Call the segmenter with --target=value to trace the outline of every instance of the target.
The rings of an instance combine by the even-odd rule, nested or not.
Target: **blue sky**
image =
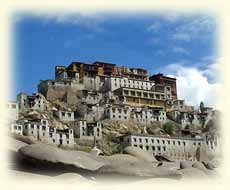
[[[99,60],[127,66],[148,68],[150,75],[159,72],[177,77],[186,77],[186,72],[192,69],[199,73],[205,80],[210,85],[216,84],[216,78],[213,74],[218,55],[218,52],[216,48],[217,22],[213,16],[201,14],[170,13],[166,15],[164,12],[156,14],[125,14],[121,15],[111,14],[103,14],[57,13],[52,15],[44,14],[15,14],[12,18],[13,55],[14,75],[15,86],[10,99],[14,99],[17,93],[21,91],[31,93],[36,91],[39,80],[53,78],[55,65],[67,65],[74,61],[80,61],[90,63]],[[203,95],[196,100],[191,100],[192,103],[206,99]],[[183,99],[187,98],[181,91]],[[183,69],[187,70],[180,74]]]

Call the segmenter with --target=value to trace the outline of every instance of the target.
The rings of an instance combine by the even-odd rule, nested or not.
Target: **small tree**
[[[204,113],[204,104],[202,100],[200,103],[200,109],[201,113]]]
[[[172,123],[168,122],[163,125],[163,129],[167,134],[172,135],[174,130]]]

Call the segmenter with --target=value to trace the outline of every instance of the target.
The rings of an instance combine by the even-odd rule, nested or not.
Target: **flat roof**
[[[119,138],[129,136],[135,136],[146,137],[161,138],[169,139],[182,140],[189,140],[198,141],[202,141],[205,139],[203,138],[191,138],[172,136],[164,136],[158,135],[142,134],[136,134],[132,133],[134,134],[127,134],[117,137]]]

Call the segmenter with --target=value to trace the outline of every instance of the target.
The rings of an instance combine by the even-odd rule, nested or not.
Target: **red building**
[[[152,75],[153,76],[149,77],[149,80],[155,81],[156,84],[167,85],[171,86],[172,95],[172,99],[177,99],[177,93],[176,78],[173,78],[162,75],[164,74],[158,73],[160,74]]]

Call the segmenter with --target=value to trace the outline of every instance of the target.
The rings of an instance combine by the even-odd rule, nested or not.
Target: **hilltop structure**
[[[55,66],[55,79],[41,80],[38,85],[38,92],[31,95],[24,93],[18,93],[17,100],[14,105],[8,106],[13,118],[10,120],[11,132],[20,135],[29,136],[40,142],[62,146],[74,147],[80,142],[90,142],[101,141],[108,139],[108,135],[113,133],[103,126],[105,121],[130,122],[143,132],[133,135],[120,132],[121,136],[116,136],[119,140],[119,145],[123,147],[130,145],[138,147],[150,152],[153,156],[161,154],[165,154],[173,159],[195,159],[195,149],[199,146],[206,147],[209,151],[211,146],[213,151],[219,152],[219,141],[217,135],[211,135],[212,138],[207,139],[205,135],[200,133],[201,137],[198,138],[194,137],[189,140],[181,136],[163,137],[157,137],[146,135],[146,126],[156,125],[160,128],[167,122],[173,122],[181,126],[181,130],[194,130],[194,126],[199,129],[205,126],[215,115],[215,110],[209,109],[196,110],[193,106],[186,105],[184,100],[178,99],[177,92],[176,78],[167,77],[162,74],[156,74],[149,77],[147,70],[140,68],[130,68],[100,61],[97,61],[91,64],[79,62],[73,62],[68,66]],[[152,141],[163,141],[161,145],[148,144]],[[168,142],[172,144],[166,146],[163,142]],[[173,140],[175,137],[181,146]],[[136,139],[146,138],[140,142]],[[129,127],[125,127],[127,133]],[[196,146],[192,146],[196,142]],[[181,147],[186,151],[182,151]]]

